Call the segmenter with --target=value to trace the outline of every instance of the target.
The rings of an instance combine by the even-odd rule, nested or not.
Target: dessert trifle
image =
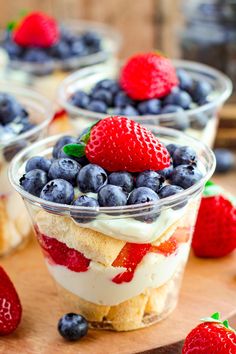
[[[94,121],[98,118],[104,118],[108,114],[123,114],[136,121],[146,124],[160,125],[177,129],[185,132],[212,146],[215,137],[218,120],[218,112],[225,100],[230,96],[232,89],[231,81],[223,74],[218,71],[203,64],[181,60],[171,60],[156,52],[133,55],[121,65],[106,65],[89,68],[73,73],[61,83],[58,94],[58,100],[68,113],[71,119],[71,123],[79,130],[90,121]]]
[[[0,85],[0,256],[1,256],[11,251],[26,241],[30,233],[31,229],[27,214],[21,199],[17,193],[12,188],[7,177],[9,164],[16,153],[45,135],[53,114],[50,103],[43,97],[39,94],[21,87],[10,87],[6,82],[1,82]]]
[[[39,244],[42,249],[49,272],[55,280],[63,303],[63,309],[78,312],[88,320],[92,328],[126,331],[148,326],[166,317],[176,307],[181,279],[188,256],[197,211],[202,190],[207,179],[212,175],[215,164],[214,155],[205,145],[177,131],[161,127],[145,127],[125,117],[113,116],[99,121],[78,137],[69,136],[51,137],[35,144],[18,154],[12,163],[9,174],[11,182],[24,199],[32,219]]]
[[[28,13],[17,20],[10,22],[5,32],[3,32],[1,44],[8,54],[10,59],[9,64],[10,68],[30,74],[30,75],[21,76],[12,74],[13,79],[16,75],[18,80],[22,80],[43,90],[43,92],[48,91],[48,95],[54,94],[58,83],[63,79],[68,72],[82,67],[100,63],[115,57],[120,47],[121,40],[119,34],[114,30],[108,26],[91,22],[76,20],[70,20],[59,23],[56,19],[42,12],[37,11]]]

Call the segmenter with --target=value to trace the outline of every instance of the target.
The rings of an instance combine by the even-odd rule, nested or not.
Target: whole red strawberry
[[[18,326],[20,322],[22,313],[22,309],[21,305],[20,300],[16,291],[13,284],[6,273],[0,265],[0,335],[6,335],[12,333]]]
[[[92,127],[90,132],[81,139],[85,141],[86,146],[73,144],[65,146],[64,149],[65,153],[71,156],[82,156],[84,153],[91,163],[97,164],[109,171],[120,171],[139,172],[147,170],[160,170],[170,166],[170,157],[168,152],[164,145],[148,130],[138,123],[120,116],[106,118],[100,121]]]
[[[211,182],[208,182],[205,188],[204,194],[201,202],[194,233],[192,245],[195,255],[201,257],[221,257],[225,256],[231,252],[236,248],[236,208],[233,204],[227,197],[223,195],[223,190]]]
[[[16,27],[13,33],[13,39],[18,45],[27,47],[31,46],[40,47],[50,47],[58,41],[59,37],[59,29],[56,21],[51,17],[41,12],[32,12],[23,18],[20,22]]]
[[[153,98],[160,98],[169,94],[173,87],[177,85],[178,81],[175,69],[170,60],[160,54],[152,52],[154,53],[151,53],[138,54],[129,58],[121,70],[120,81],[121,86],[127,93],[130,97],[136,100],[145,100]]]
[[[229,327],[228,321],[221,322],[220,319],[219,313],[215,313],[209,318],[204,319],[204,323],[202,323],[192,330],[188,335],[185,340],[184,345],[182,350],[182,354],[225,354],[236,353],[236,333],[233,329]]]

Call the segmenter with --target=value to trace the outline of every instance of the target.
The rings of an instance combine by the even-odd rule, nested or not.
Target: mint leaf
[[[79,144],[69,144],[64,146],[63,151],[69,156],[77,157],[81,157],[85,156],[85,145]]]

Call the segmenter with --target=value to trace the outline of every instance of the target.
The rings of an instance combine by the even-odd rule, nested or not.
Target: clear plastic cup
[[[232,84],[229,78],[217,70],[200,63],[182,60],[173,60],[174,66],[177,68],[186,70],[191,77],[199,81],[206,81],[210,83],[213,89],[211,95],[210,102],[196,108],[186,110],[169,114],[130,116],[129,118],[144,124],[160,125],[180,130],[204,142],[209,146],[212,146],[214,141],[218,124],[218,114],[220,109],[232,92]],[[88,91],[99,81],[108,78],[117,78],[120,70],[120,65],[101,65],[85,69],[76,72],[67,77],[60,85],[58,93],[58,100],[62,107],[64,107],[70,118],[71,123],[77,131],[81,131],[89,122],[93,122],[108,116],[109,114],[103,114],[90,111],[73,106],[68,100],[73,93],[78,90],[83,90]]]
[[[30,90],[20,87],[10,85],[4,82],[0,82],[0,91],[8,93],[14,96],[18,101],[29,113],[30,122],[37,124],[35,127],[13,138],[5,140],[1,137],[0,144],[0,256],[4,255],[21,246],[27,241],[31,233],[31,226],[28,219],[27,214],[21,199],[11,186],[7,177],[9,164],[14,156],[18,152],[27,146],[40,139],[45,137],[49,124],[53,116],[53,112],[50,102],[45,98],[39,94]]]
[[[24,167],[27,159],[35,154],[50,157],[53,145],[59,137],[51,137],[35,144],[21,152],[14,158],[9,171],[9,177],[13,186],[23,198],[28,210],[49,271],[56,282],[63,310],[69,312],[74,311],[85,316],[89,322],[92,328],[107,329],[119,331],[126,331],[146,327],[163,319],[176,307],[182,276],[188,257],[193,229],[201,195],[205,182],[210,178],[214,170],[215,162],[214,155],[210,149],[200,142],[172,129],[149,126],[149,129],[165,143],[180,143],[184,141],[186,145],[192,146],[198,153],[199,159],[199,167],[202,171],[203,177],[198,183],[181,193],[152,203],[120,207],[79,208],[74,206],[57,204],[45,201],[24,191],[19,184],[19,179],[24,172]]]

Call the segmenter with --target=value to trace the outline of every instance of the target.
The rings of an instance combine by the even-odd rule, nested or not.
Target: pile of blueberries
[[[0,92],[0,141],[3,142],[11,139],[18,135],[23,133],[31,129],[36,125],[29,121],[29,114],[25,108],[19,103],[15,97],[7,93]]]
[[[138,174],[134,174],[124,171],[110,173],[106,171],[100,166],[95,164],[91,164],[85,157],[81,158],[69,157],[64,153],[63,148],[66,144],[77,143],[79,139],[71,136],[64,136],[58,140],[53,149],[52,160],[41,156],[36,156],[29,159],[26,164],[25,173],[20,179],[20,184],[24,190],[47,201],[62,204],[66,204],[81,207],[90,207],[94,208],[94,213],[88,215],[84,211],[79,214],[71,214],[77,222],[85,223],[96,217],[96,211],[98,207],[116,207],[151,202],[157,202],[158,200],[183,191],[196,183],[202,178],[202,174],[197,167],[197,156],[195,151],[191,147],[172,144],[166,146],[172,158],[172,162],[171,166],[159,171],[146,171]],[[146,215],[134,216],[138,220],[146,222],[153,222],[160,214],[160,210],[157,210],[157,206],[151,206]],[[182,208],[187,202],[186,198],[172,209]],[[97,199],[90,197],[85,194],[90,192],[97,193]],[[84,194],[76,198],[76,191],[77,187]]]
[[[177,69],[177,74],[179,81],[179,86],[175,87],[168,96],[158,99],[151,99],[143,101],[133,101],[120,86],[117,80],[111,79],[105,79],[96,83],[89,93],[81,90],[76,91],[69,99],[69,102],[73,105],[80,108],[99,113],[130,116],[167,114],[172,113],[180,113],[184,111],[208,103],[208,97],[212,90],[211,85],[206,81],[194,81],[185,69]],[[180,114],[181,120],[173,122],[172,127],[180,130],[184,130],[188,128],[190,124],[192,128],[201,130],[205,127],[209,118],[206,114],[202,113],[190,120],[186,116]]]
[[[101,49],[101,38],[98,33],[92,32],[86,32],[82,34],[75,34],[66,28],[62,27],[60,33],[60,39],[57,43],[52,46],[48,48],[24,47],[18,45],[13,41],[11,32],[9,31],[6,32],[5,38],[1,45],[7,52],[11,60],[18,60],[29,63],[39,63],[44,64],[52,62],[54,60],[64,60],[70,58],[76,57],[80,57],[99,52]]]

